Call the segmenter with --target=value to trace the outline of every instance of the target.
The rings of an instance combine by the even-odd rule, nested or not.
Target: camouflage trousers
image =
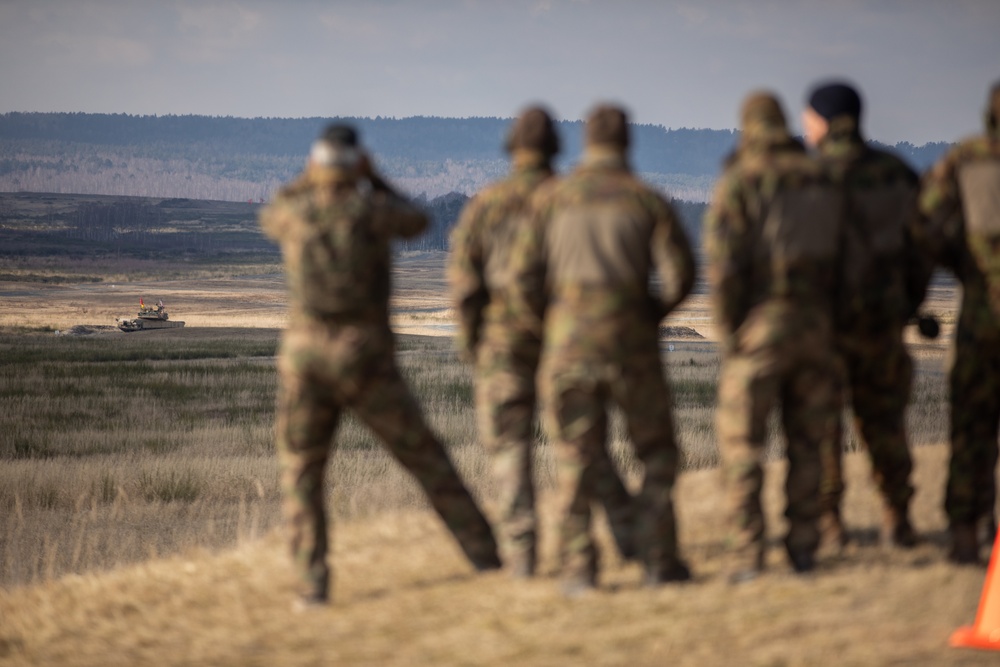
[[[476,566],[498,566],[497,547],[487,521],[465,487],[441,443],[427,427],[419,407],[399,373],[395,363],[392,335],[385,327],[370,326],[302,326],[285,332],[278,362],[281,382],[277,412],[277,444],[284,500],[284,513],[290,536],[292,554],[305,594],[322,598],[328,596],[330,571],[327,561],[328,539],[324,494],[324,473],[327,462],[335,448],[333,438],[343,409],[348,408],[377,435],[423,488],[433,507],[457,539],[464,552]]]
[[[836,360],[829,335],[806,329],[773,344],[726,353],[720,373],[718,406],[716,412],[717,430],[723,462],[734,570],[763,568],[764,562],[766,526],[761,500],[768,417],[773,408],[781,407],[782,424],[787,439],[786,516],[789,523],[785,544],[789,552],[814,553],[819,543],[818,520],[820,514],[819,493],[821,471],[820,451],[836,441],[839,404],[837,389]]]
[[[870,452],[875,480],[887,505],[905,515],[914,490],[910,482],[912,459],[907,445],[905,414],[912,383],[912,362],[903,342],[901,328],[895,328],[881,332],[839,336],[838,346],[851,403],[855,427],[863,445]],[[821,507],[823,511],[838,512],[844,489],[842,469],[843,437],[838,437],[823,453],[823,477],[821,483]]]
[[[537,559],[537,524],[533,475],[533,445],[535,440],[536,372],[538,356],[538,343],[519,346],[483,342],[477,351],[476,382],[476,400],[479,434],[484,447],[492,456],[494,473],[499,485],[500,539],[505,561],[516,566],[522,564],[533,572]],[[630,495],[617,473],[605,449],[601,448],[595,455],[597,494],[604,507],[619,549],[626,555],[632,555],[634,513]]]
[[[995,474],[998,457],[998,426],[1000,422],[1000,331],[990,336],[976,336],[960,321],[956,335],[955,359],[950,376],[951,404],[951,457],[946,494],[945,508],[951,524],[973,523],[995,511],[996,486]]]
[[[678,451],[675,439],[670,395],[653,337],[648,353],[631,355],[624,363],[562,359],[556,353],[543,363],[541,378],[547,425],[553,440],[558,469],[558,505],[560,520],[560,551],[564,576],[596,577],[598,561],[590,526],[593,506],[606,490],[607,480],[617,475],[607,461],[608,404],[613,401],[622,409],[637,458],[644,464],[645,473],[642,487],[633,499],[635,548],[649,575],[655,577],[673,571],[679,560],[672,494],[678,467]]]

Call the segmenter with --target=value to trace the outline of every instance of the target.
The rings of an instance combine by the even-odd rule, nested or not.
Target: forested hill
[[[36,191],[260,201],[300,169],[311,142],[332,118],[290,119],[64,113],[9,113],[0,115],[0,191]],[[339,118],[355,125],[376,156],[377,165],[411,194],[434,197],[454,191],[469,194],[508,169],[500,146],[511,119],[414,117],[402,118]],[[722,157],[733,147],[738,135],[733,130],[672,129],[651,125],[634,125],[633,165],[652,183],[682,200],[706,200]],[[926,168],[948,147],[944,142],[917,146],[902,142],[893,148],[918,169]],[[566,121],[558,123],[564,147],[559,165],[564,168],[577,160],[581,148],[582,122]]]

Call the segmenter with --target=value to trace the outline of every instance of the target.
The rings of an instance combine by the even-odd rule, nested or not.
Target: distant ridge
[[[266,198],[300,169],[311,142],[325,124],[337,119],[355,124],[374,153],[379,167],[409,192],[434,197],[454,191],[469,194],[506,172],[507,164],[500,146],[511,119],[492,117],[468,118],[415,117],[401,118],[245,118],[198,116],[12,112],[0,115],[0,191],[37,191],[239,200]],[[670,128],[645,124],[633,126],[633,165],[646,179],[679,199],[706,201],[722,158],[733,148],[739,133],[733,130]],[[948,147],[944,142],[916,146],[903,141],[891,147],[919,170],[925,169]],[[559,128],[564,147],[558,166],[565,169],[577,160],[581,150],[582,121],[560,121]]]

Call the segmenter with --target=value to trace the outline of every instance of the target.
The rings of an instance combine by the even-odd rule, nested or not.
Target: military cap
[[[748,95],[741,107],[740,117],[741,127],[745,129],[751,125],[760,125],[770,128],[786,128],[786,117],[776,96],[766,91],[758,91]]]
[[[310,153],[310,161],[317,166],[348,168],[354,167],[358,164],[361,154],[358,148],[358,139],[356,131],[348,125],[340,124],[331,124],[325,128],[320,138],[313,143]]]
[[[814,87],[809,97],[808,104],[814,111],[828,121],[840,116],[847,116],[857,119],[861,117],[862,105],[860,96],[856,90],[847,83],[839,82],[829,82]]]
[[[505,149],[509,154],[519,149],[526,149],[538,151],[549,157],[556,155],[560,149],[559,139],[555,129],[553,121],[549,113],[541,107],[535,106],[524,109],[511,126],[505,142]]]
[[[585,136],[587,145],[596,145],[600,144],[616,146],[623,149],[629,147],[629,137],[628,120],[626,112],[619,107],[602,104],[594,108],[587,117]]]

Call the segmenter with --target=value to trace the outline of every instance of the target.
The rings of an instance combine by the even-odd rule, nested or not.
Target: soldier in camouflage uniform
[[[988,536],[995,532],[995,470],[998,457],[997,437],[1000,420],[1000,82],[992,88],[986,116],[986,134],[966,140],[950,151],[924,178],[919,206],[928,219],[928,245],[936,251],[936,260],[953,271],[963,285],[961,310],[957,324],[955,356],[950,378],[951,400],[951,458],[945,508],[949,518],[952,543],[949,559],[961,563],[978,562],[980,541],[976,523],[984,523]]]
[[[418,406],[399,374],[394,357],[394,339],[387,320],[390,291],[390,241],[395,237],[411,237],[423,231],[427,217],[402,199],[373,171],[351,128],[334,124],[314,146],[306,170],[296,181],[285,187],[259,217],[262,229],[282,246],[291,299],[289,325],[283,337],[278,364],[281,381],[277,414],[277,444],[292,552],[301,579],[305,603],[322,603],[328,599],[330,571],[327,562],[327,522],[324,507],[324,470],[333,448],[332,440],[343,409],[349,408],[384,441],[394,456],[414,475],[474,566],[480,570],[500,567],[496,544],[486,520],[464,486],[440,442],[427,427]]]
[[[539,376],[547,420],[557,458],[563,591],[570,596],[595,587],[598,565],[590,527],[592,506],[598,497],[599,467],[607,437],[607,402],[614,401],[623,411],[636,454],[646,467],[643,484],[636,499],[635,542],[650,585],[690,578],[690,572],[678,553],[672,495],[678,463],[670,396],[659,357],[658,324],[692,289],[695,273],[694,261],[688,241],[670,204],[631,174],[627,161],[628,131],[625,113],[616,107],[598,106],[587,119],[585,151],[580,165],[566,178],[539,188],[532,200],[532,218],[515,246],[515,300],[529,316],[528,325],[540,331],[544,317],[544,349]],[[650,274],[655,270],[663,281],[656,296],[649,292]]]
[[[484,445],[493,457],[494,470],[500,484],[501,542],[505,562],[516,577],[533,575],[537,558],[535,502],[532,474],[533,421],[536,398],[535,377],[542,343],[535,332],[518,326],[509,295],[512,245],[525,218],[529,197],[540,184],[553,177],[551,161],[560,146],[551,117],[540,107],[526,109],[512,127],[505,146],[512,159],[512,173],[507,178],[483,190],[469,202],[452,234],[448,277],[460,324],[458,337],[461,354],[475,363],[478,428]],[[631,499],[606,455],[601,460],[600,483],[610,522],[624,554],[630,556],[629,531],[631,519]]]
[[[867,146],[860,132],[861,100],[854,88],[841,82],[821,83],[811,92],[803,118],[807,143],[817,147],[846,193],[847,216],[844,231],[841,285],[836,306],[837,347],[843,362],[857,433],[871,456],[874,474],[884,500],[883,544],[907,547],[917,543],[907,512],[914,491],[910,481],[912,463],[906,440],[905,411],[911,389],[912,363],[903,341],[903,330],[923,299],[932,266],[916,242],[920,236],[917,209],[918,177],[903,161],[893,155]],[[821,484],[822,528],[825,542],[842,545],[846,538],[840,518],[840,503],[843,491],[841,463],[843,448],[839,438],[832,449],[824,452],[824,476]]]
[[[833,325],[833,303],[842,220],[842,199],[824,167],[806,154],[804,147],[789,135],[779,102],[769,93],[756,93],[747,98],[741,112],[742,134],[738,148],[728,160],[705,218],[705,238],[715,322],[722,337],[723,352],[716,425],[722,454],[733,549],[730,577],[734,583],[757,575],[765,565],[765,522],[762,510],[763,460],[769,411],[779,405],[787,439],[788,473],[786,484],[788,531],[784,544],[795,571],[811,571],[818,542],[820,448],[835,440],[839,407]]]

